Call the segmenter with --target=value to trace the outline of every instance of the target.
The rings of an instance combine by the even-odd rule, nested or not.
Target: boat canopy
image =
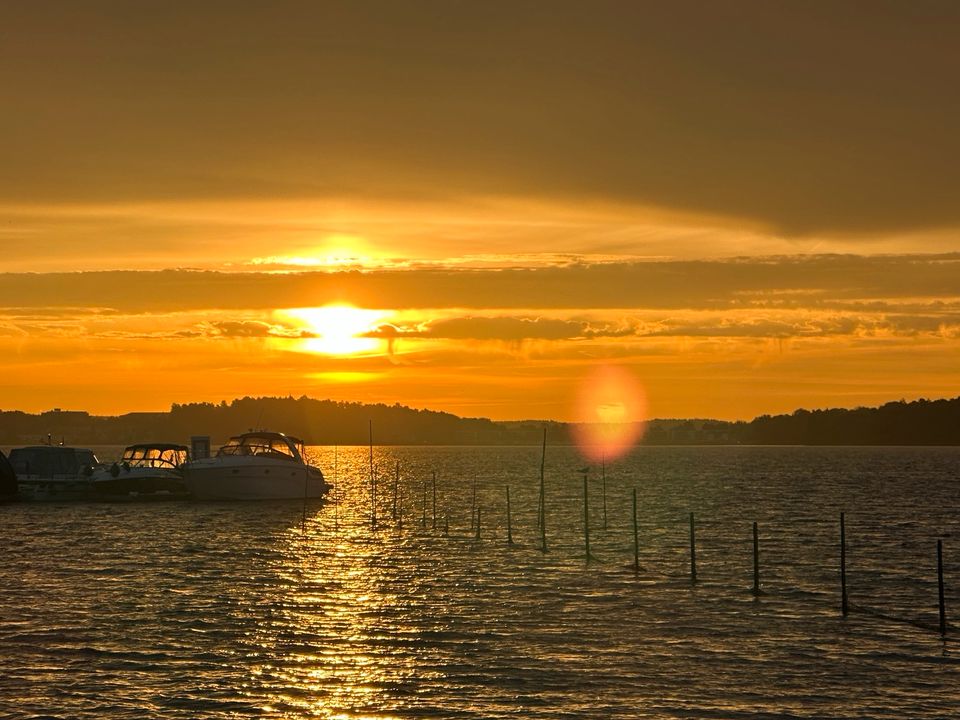
[[[59,446],[32,446],[12,450],[9,457],[10,463],[18,475],[37,475],[43,477],[51,477],[59,475],[76,475],[86,468],[96,466],[99,462],[91,450]]]
[[[151,444],[146,443],[129,446],[125,450],[120,461],[130,467],[153,468],[175,468],[186,462],[188,458],[188,450],[185,446],[161,443]]]
[[[302,440],[281,433],[265,432],[253,432],[230,438],[227,444],[220,448],[217,455],[248,455],[272,457],[278,459],[285,459],[302,462],[304,453]]]

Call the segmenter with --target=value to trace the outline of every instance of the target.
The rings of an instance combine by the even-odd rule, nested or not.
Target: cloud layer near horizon
[[[98,308],[124,312],[165,312],[204,309],[266,309],[319,306],[339,301],[370,308],[435,308],[650,309],[835,308],[867,303],[903,302],[914,297],[936,303],[960,298],[960,254],[899,256],[807,256],[742,258],[725,261],[634,261],[484,269],[432,267],[331,272],[249,273],[174,270],[156,272],[114,271],[67,273],[0,273],[0,307],[59,307]]]
[[[587,369],[603,361],[625,366],[646,384],[653,411],[661,416],[744,417],[808,406],[881,402],[892,398],[957,395],[960,341],[960,255],[933,256],[832,256],[743,258],[725,261],[623,262],[490,268],[412,267],[361,272],[239,273],[184,271],[0,274],[1,391],[7,403],[37,409],[71,404],[109,412],[129,409],[130,396],[109,391],[112,384],[154,379],[135,394],[146,407],[248,394],[302,394],[396,402],[503,418],[570,417],[569,396]],[[321,307],[338,301],[370,309],[370,327],[354,329],[368,344],[362,352],[340,356],[324,351],[322,342],[329,328],[306,321],[314,315],[284,309]]]

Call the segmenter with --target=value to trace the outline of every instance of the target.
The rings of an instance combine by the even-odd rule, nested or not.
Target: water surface
[[[548,553],[541,552],[537,518],[540,448],[376,448],[378,528],[372,529],[367,448],[336,450],[337,503],[278,503],[20,504],[0,507],[3,546],[0,561],[0,716],[82,718],[393,717],[916,718],[952,717],[960,706],[960,658],[955,640],[942,641],[937,629],[936,539],[944,538],[947,612],[960,613],[960,521],[957,517],[959,450],[931,448],[645,448],[606,469],[606,530],[600,467],[589,474],[592,563],[584,560],[581,460],[570,449],[550,448],[546,468]],[[851,616],[839,613],[839,511],[846,510]],[[751,522],[760,526],[762,595],[753,597]],[[696,512],[698,583],[689,580],[688,512]],[[640,571],[634,572],[630,492],[638,492]],[[334,448],[310,449],[329,478],[334,476]],[[507,545],[505,486],[511,488],[514,546]],[[470,528],[474,482],[480,514],[480,540]],[[399,519],[393,520],[395,463],[400,462]],[[432,473],[437,475],[437,525],[434,529]]]

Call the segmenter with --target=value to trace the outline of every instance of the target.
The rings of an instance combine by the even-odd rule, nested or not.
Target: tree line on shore
[[[314,399],[306,397],[244,397],[231,402],[174,404],[169,412],[138,412],[115,416],[96,416],[80,411],[54,410],[37,414],[0,410],[0,444],[9,445],[45,442],[76,444],[123,444],[146,441],[188,442],[192,435],[209,435],[215,443],[250,429],[277,429],[300,437],[309,444],[363,445],[368,442],[371,422],[376,445],[538,445],[546,424],[551,445],[572,444],[571,424],[552,421],[494,421],[484,418],[464,418],[449,413],[391,405]],[[655,445],[690,444],[885,445],[960,445],[960,397],[952,399],[891,402],[876,408],[797,410],[790,414],[760,416],[751,421],[687,420],[651,420],[647,425],[643,443]]]

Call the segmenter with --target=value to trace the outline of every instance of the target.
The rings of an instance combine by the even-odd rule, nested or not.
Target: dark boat
[[[18,495],[17,476],[12,466],[5,455],[0,450],[0,502],[3,502],[16,499]]]
[[[17,477],[17,485],[20,498],[24,500],[59,501],[92,499],[93,487],[91,476],[99,463],[93,452],[88,449],[51,445],[40,445],[13,449],[10,454],[9,460]]]

